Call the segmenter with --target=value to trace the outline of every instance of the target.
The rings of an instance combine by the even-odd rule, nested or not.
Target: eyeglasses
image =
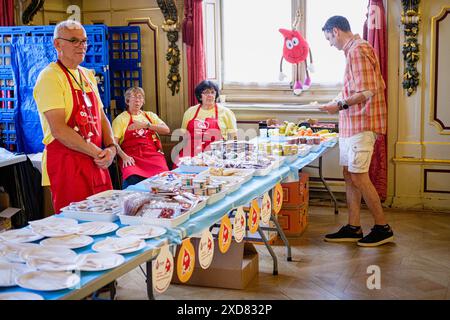
[[[216,95],[216,92],[214,91],[208,91],[206,90],[201,93],[204,95]]]
[[[140,100],[144,100],[144,97],[140,95],[139,96],[135,96],[133,95],[129,97],[131,98],[129,99]]]
[[[60,37],[56,39],[59,39],[64,40],[69,42],[73,45],[77,47],[81,46],[80,45],[84,46],[88,46],[88,40],[86,39],[82,40],[74,38],[70,39],[62,38]]]

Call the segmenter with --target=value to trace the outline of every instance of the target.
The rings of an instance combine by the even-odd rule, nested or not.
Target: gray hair
[[[57,39],[60,35],[61,30],[64,29],[68,29],[72,30],[77,29],[83,29],[85,32],[85,30],[82,24],[79,22],[75,20],[66,20],[61,22],[56,25],[54,30],[53,39]]]
[[[145,94],[144,90],[141,87],[135,86],[127,89],[124,95],[126,105],[128,109],[128,102],[131,96],[132,95],[141,94],[145,100]]]

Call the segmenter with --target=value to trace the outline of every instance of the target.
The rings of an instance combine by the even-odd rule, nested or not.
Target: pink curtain
[[[1,0],[0,3],[0,26],[14,26],[14,0]]]
[[[197,84],[206,78],[205,50],[204,49],[203,24],[202,0],[184,0],[184,17],[182,33],[183,31],[183,41],[186,45],[186,51],[188,75],[188,97],[190,106],[194,105],[198,102],[195,97],[194,91]]]
[[[364,39],[368,41],[373,47],[378,57],[380,64],[381,72],[386,85],[385,96],[386,102],[387,104],[387,46],[386,27],[385,10],[383,4],[383,0],[369,0],[368,5],[368,11],[367,20],[364,26]],[[387,143],[386,135],[379,135],[375,143],[374,152],[369,172],[370,177],[382,201],[386,200],[387,190]]]

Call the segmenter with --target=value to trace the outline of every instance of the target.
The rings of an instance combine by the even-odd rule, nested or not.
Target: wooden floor
[[[286,249],[281,246],[273,247],[279,259],[279,276],[272,276],[272,259],[264,246],[258,246],[260,270],[258,275],[245,290],[235,290],[177,285],[171,285],[165,293],[156,295],[156,299],[292,299],[298,300],[319,299],[450,299],[450,212],[440,213],[386,210],[387,218],[394,231],[395,243],[373,248],[358,247],[355,243],[331,244],[323,241],[324,234],[336,231],[340,226],[346,223],[346,209],[341,208],[339,215],[335,216],[331,207],[310,207],[309,226],[301,238],[291,240],[293,262],[286,262]],[[117,300],[147,299],[144,275],[137,269],[118,279]],[[366,283],[368,276],[367,267],[371,265],[378,265],[381,271],[381,289],[368,290]],[[365,234],[370,231],[372,220],[367,210],[362,211],[362,226]]]

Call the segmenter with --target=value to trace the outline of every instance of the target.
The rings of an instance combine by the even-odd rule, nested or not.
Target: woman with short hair
[[[123,189],[162,172],[169,170],[163,152],[159,134],[169,134],[170,130],[166,124],[153,112],[142,110],[145,99],[145,94],[143,89],[139,87],[131,87],[125,93],[125,102],[127,106],[126,110],[114,119],[112,126],[115,140],[118,145],[119,162],[122,174],[123,184]]]

